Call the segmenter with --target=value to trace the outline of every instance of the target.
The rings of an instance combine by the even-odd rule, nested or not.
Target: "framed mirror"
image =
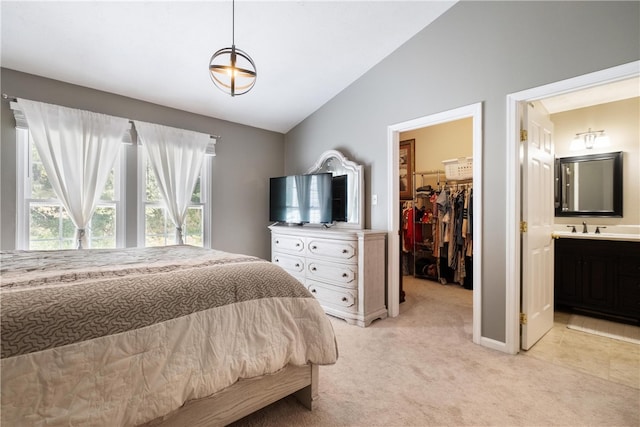
[[[564,217],[579,216],[584,217],[622,217],[623,212],[622,187],[622,152],[607,153],[558,158],[555,163],[555,217]]]
[[[364,229],[364,173],[363,166],[347,159],[343,154],[336,150],[328,150],[322,154],[313,167],[308,170],[306,174],[329,172],[334,176],[346,176],[347,201],[346,212],[346,221],[336,221],[335,227],[347,228]]]

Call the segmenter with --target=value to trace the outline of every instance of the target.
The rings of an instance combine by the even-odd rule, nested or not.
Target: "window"
[[[141,199],[143,203],[139,229],[140,233],[139,246],[162,246],[175,244],[175,227],[169,216],[159,189],[155,174],[144,150],[141,146],[139,152],[141,174],[140,179]],[[208,157],[205,157],[200,175],[194,188],[187,214],[183,232],[184,243],[190,245],[204,247],[205,243],[204,231],[208,208],[206,201],[206,178],[209,164]]]
[[[19,176],[18,197],[18,238],[17,247],[21,249],[38,250],[69,249],[76,248],[75,227],[60,200],[56,197],[43,166],[36,148],[27,129],[17,128],[18,150],[18,172]],[[124,156],[121,152],[110,174],[96,209],[86,230],[88,248],[113,248],[123,246],[123,234],[121,225],[121,165]]]

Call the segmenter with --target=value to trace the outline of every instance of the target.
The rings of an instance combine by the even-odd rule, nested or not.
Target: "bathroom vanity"
[[[580,311],[634,324],[640,324],[640,239],[614,235],[607,236],[579,233],[572,235],[563,232],[564,236],[555,235],[555,307],[566,307],[576,311]]]
[[[629,323],[640,324],[640,230],[637,225],[617,224],[614,219],[624,217],[623,204],[623,169],[624,153],[620,151],[560,158],[556,159],[555,183],[555,217],[578,218],[575,225],[565,225],[567,230],[552,233],[555,239],[554,296],[555,306],[566,308]],[[591,224],[587,225],[587,218],[609,218],[598,227]]]

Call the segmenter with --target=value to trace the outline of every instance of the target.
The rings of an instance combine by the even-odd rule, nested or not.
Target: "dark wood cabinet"
[[[613,306],[614,298],[615,277],[614,273],[616,261],[615,256],[589,253],[584,255],[580,261],[582,264],[580,270],[582,281],[582,299],[584,304],[594,308],[598,308],[607,309]]]
[[[555,306],[574,309],[634,323],[640,323],[640,242],[616,241],[589,239],[568,239],[555,240]]]

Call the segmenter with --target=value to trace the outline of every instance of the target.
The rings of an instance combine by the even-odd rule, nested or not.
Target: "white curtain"
[[[88,223],[91,218],[122,144],[123,136],[130,122],[126,119],[22,99],[17,100],[24,114],[34,143],[37,149],[50,182],[55,193],[62,203],[76,227],[76,237],[79,249],[86,245],[85,230]]]
[[[170,217],[176,228],[175,239],[176,244],[183,244],[183,227],[195,184],[200,173],[204,156],[210,141],[209,135],[150,123],[135,121],[135,125],[140,141],[145,147],[151,164],[157,179],[160,192],[165,202]]]

